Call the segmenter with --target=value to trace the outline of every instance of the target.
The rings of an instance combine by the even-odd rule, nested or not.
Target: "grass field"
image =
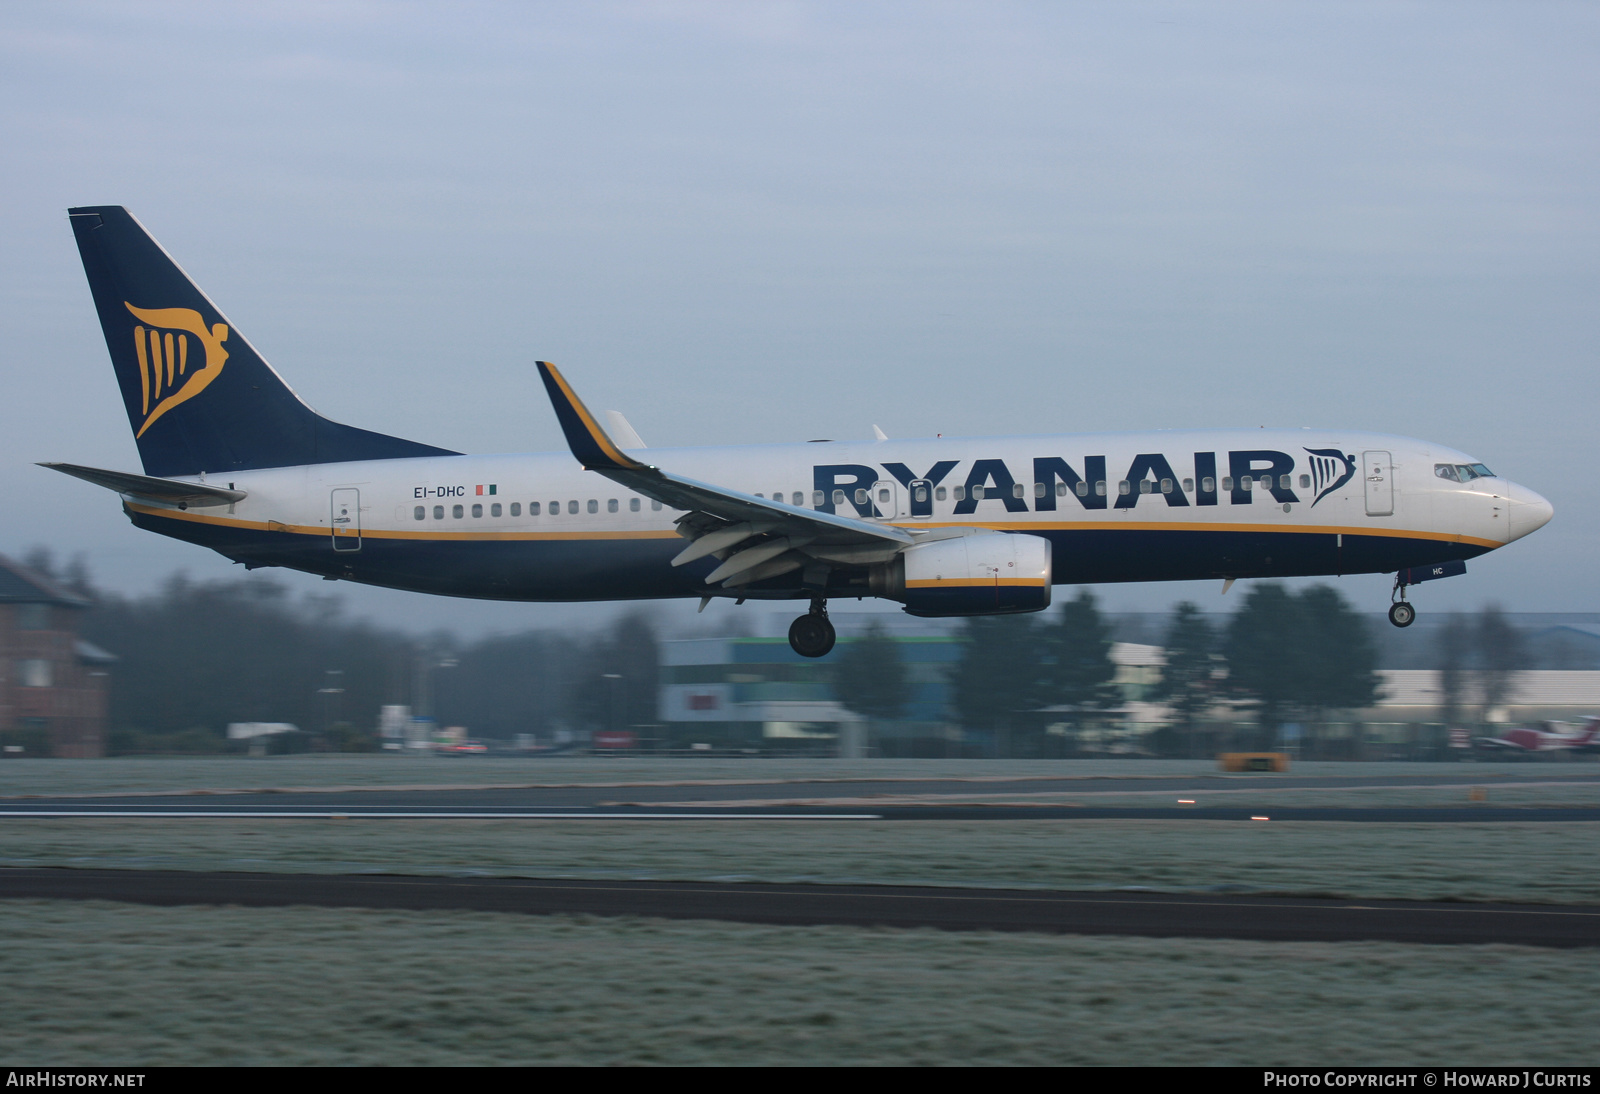
[[[633,822],[93,819],[0,821],[0,866],[530,876],[535,877],[916,884],[1082,889],[1136,887],[1175,891],[1253,891],[1397,898],[1600,903],[1600,823],[1409,824],[1150,821],[754,822]]]
[[[1592,1064],[1593,1034],[1587,1023],[1600,952],[1510,948],[1083,938],[492,915],[220,908],[160,909],[116,904],[18,901],[5,905],[7,945],[0,949],[0,1039],[9,1065],[382,1064],[961,1064]]]

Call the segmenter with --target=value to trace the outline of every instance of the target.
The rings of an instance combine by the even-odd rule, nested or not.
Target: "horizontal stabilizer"
[[[248,494],[244,491],[130,473],[99,469],[64,463],[45,462],[38,465],[87,481],[125,495],[167,504],[200,507],[227,505],[243,500]]]

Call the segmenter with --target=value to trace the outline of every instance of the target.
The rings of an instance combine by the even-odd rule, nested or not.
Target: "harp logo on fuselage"
[[[198,311],[184,308],[143,309],[125,301],[125,306],[139,322],[133,330],[140,380],[142,418],[136,436],[141,437],[152,424],[171,409],[197,395],[220,374],[229,355],[222,345],[229,333],[227,324],[217,323],[208,328]],[[203,353],[203,362],[196,360],[191,368],[190,337],[195,339]]]

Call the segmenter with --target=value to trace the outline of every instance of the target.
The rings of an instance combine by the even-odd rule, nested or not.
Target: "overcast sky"
[[[0,553],[42,543],[86,557],[103,582],[143,590],[179,568],[203,577],[240,573],[218,555],[131,528],[111,494],[32,466],[46,459],[136,470],[138,461],[64,211],[73,204],[126,204],[311,405],[337,420],[466,451],[536,451],[563,447],[531,362],[554,359],[591,404],[623,410],[650,446],[870,437],[873,422],[893,436],[1275,425],[1394,431],[1461,448],[1553,500],[1549,527],[1414,595],[1424,612],[1496,602],[1520,611],[1600,611],[1594,465],[1600,344],[1600,7],[1590,4],[1025,4],[719,3],[574,4],[146,3],[0,5],[0,364],[6,382],[0,448]],[[392,622],[477,631],[603,620],[615,609],[454,603],[284,573],[295,589],[342,592],[355,610]],[[1100,588],[1107,608],[1158,610],[1187,595],[1213,611],[1233,606],[1212,583]],[[1340,588],[1364,610],[1387,606],[1387,578],[1342,578]]]

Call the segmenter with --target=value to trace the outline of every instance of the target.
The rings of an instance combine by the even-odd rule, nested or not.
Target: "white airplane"
[[[125,208],[71,208],[70,217],[143,465],[143,475],[50,462],[46,466],[115,490],[134,525],[212,549],[248,567],[283,566],[339,579],[435,594],[518,601],[579,601],[685,597],[809,601],[788,636],[796,653],[816,658],[834,646],[828,598],[888,597],[921,617],[1033,612],[1049,606],[1053,584],[1396,573],[1389,618],[1404,627],[1415,618],[1404,592],[1410,584],[1465,572],[1465,561],[1527,535],[1549,521],[1553,507],[1535,492],[1499,478],[1474,456],[1403,437],[1336,430],[1162,432],[794,444],[653,450],[613,411],[604,427],[551,364],[538,365],[570,452],[469,456],[328,421],[302,402]]]
[[[1573,727],[1560,722],[1547,721],[1535,726],[1517,727],[1503,731],[1500,735],[1475,738],[1475,743],[1479,748],[1526,754],[1571,751],[1592,751],[1600,747],[1600,717],[1589,717],[1582,727]]]

